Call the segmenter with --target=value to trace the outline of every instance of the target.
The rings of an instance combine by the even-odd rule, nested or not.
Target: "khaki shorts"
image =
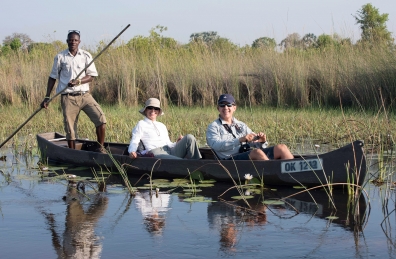
[[[63,111],[64,123],[64,127],[66,134],[66,140],[75,140],[77,136],[77,126],[79,114],[82,109],[94,124],[96,128],[101,125],[106,123],[106,119],[103,111],[98,103],[94,99],[90,93],[84,93],[86,94],[73,96],[65,94],[61,95],[61,106]]]

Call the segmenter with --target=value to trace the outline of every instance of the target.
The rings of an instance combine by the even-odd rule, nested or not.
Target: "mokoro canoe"
[[[219,181],[231,181],[231,177],[238,182],[244,182],[244,174],[250,174],[256,177],[263,176],[264,184],[273,185],[296,185],[315,186],[327,183],[356,183],[362,186],[366,173],[366,162],[363,150],[363,142],[359,140],[333,151],[324,154],[295,156],[295,158],[290,160],[246,161],[217,160],[210,148],[200,148],[203,159],[197,160],[183,159],[179,160],[167,159],[160,160],[155,158],[143,157],[132,160],[128,155],[124,155],[128,144],[106,142],[105,144],[108,154],[93,152],[99,146],[96,141],[81,139],[76,139],[76,149],[69,149],[64,135],[54,132],[37,134],[38,145],[41,155],[42,161],[48,161],[79,166],[115,168],[114,159],[120,165],[127,164],[128,174],[141,175],[148,172],[153,172],[153,177],[161,178],[172,177],[186,177],[194,171],[200,171],[206,179],[215,179]]]

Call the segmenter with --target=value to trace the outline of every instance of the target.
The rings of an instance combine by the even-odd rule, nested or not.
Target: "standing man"
[[[105,153],[104,146],[106,118],[100,106],[94,99],[89,92],[89,84],[98,73],[93,62],[86,70],[85,67],[93,60],[91,54],[84,50],[79,49],[80,39],[80,31],[74,30],[70,30],[67,36],[68,49],[57,54],[54,59],[54,63],[47,84],[47,90],[45,98],[41,104],[41,108],[47,108],[51,92],[57,79],[58,83],[56,93],[61,92],[61,106],[63,111],[64,123],[64,127],[69,148],[75,149],[75,141],[77,133],[77,124],[80,111],[84,111],[96,127],[97,141],[101,146],[95,151]],[[80,78],[75,78],[80,72],[85,69],[85,71],[81,74]]]
[[[255,133],[244,123],[233,117],[233,115],[237,108],[234,97],[230,94],[224,94],[219,97],[217,107],[219,114],[219,118],[212,122],[208,127],[206,133],[207,144],[216,152],[217,156],[221,159],[246,160],[258,160],[281,159],[293,159],[294,157],[288,148],[285,144],[279,144],[272,147],[266,147],[267,141],[266,135],[263,132]],[[243,150],[241,147],[245,142],[249,142],[250,146],[255,147],[254,149]]]

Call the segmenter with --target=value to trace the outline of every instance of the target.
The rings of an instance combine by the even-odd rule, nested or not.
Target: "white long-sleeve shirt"
[[[168,131],[166,127],[163,123],[157,121],[153,121],[145,117],[144,119],[139,121],[132,131],[132,138],[128,149],[128,153],[136,152],[140,141],[142,141],[145,147],[145,150],[149,151],[156,148],[165,146],[169,146],[170,148],[174,147],[176,143],[171,142],[169,136]]]

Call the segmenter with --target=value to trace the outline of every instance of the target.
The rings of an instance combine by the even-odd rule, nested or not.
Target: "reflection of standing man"
[[[46,96],[41,105],[42,108],[47,108],[51,92],[57,79],[59,81],[56,90],[57,94],[65,88],[67,89],[61,93],[61,103],[64,119],[64,127],[69,148],[75,149],[75,141],[77,133],[77,124],[80,111],[83,110],[94,124],[96,128],[97,141],[102,146],[96,151],[105,152],[102,148],[104,144],[106,118],[100,106],[94,99],[89,92],[89,83],[92,82],[94,77],[98,75],[94,62],[85,71],[84,69],[92,60],[91,54],[84,50],[79,49],[80,39],[80,31],[73,30],[68,33],[67,39],[68,49],[61,52],[56,55],[50,76],[48,80]],[[80,78],[74,78],[83,70]]]
[[[92,203],[87,210],[84,210],[82,202],[80,199],[84,199],[83,195],[78,193],[76,188],[69,186],[66,198],[67,206],[65,228],[62,243],[59,235],[55,230],[56,226],[54,218],[51,214],[46,214],[52,233],[52,241],[56,252],[59,258],[100,258],[102,250],[102,245],[100,242],[100,238],[95,233],[95,225],[104,214],[108,205],[108,201],[107,197],[97,194],[91,198]]]

